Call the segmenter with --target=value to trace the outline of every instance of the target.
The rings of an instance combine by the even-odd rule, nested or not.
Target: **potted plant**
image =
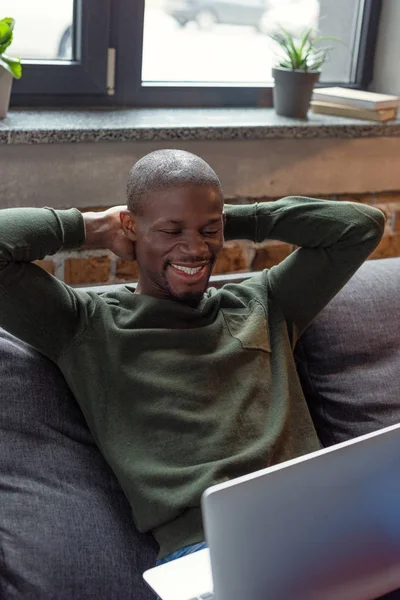
[[[12,80],[13,77],[17,79],[21,78],[22,70],[20,59],[8,56],[5,52],[8,47],[12,42],[13,38],[13,33],[15,21],[11,18],[5,18],[0,21],[0,118],[4,118],[6,115],[8,110],[11,90]]]
[[[271,39],[275,41],[279,47],[277,66],[271,70],[275,84],[273,91],[274,106],[277,114],[293,118],[306,119],[309,108],[313,89],[320,76],[321,69],[327,58],[331,48],[323,48],[315,45],[322,40],[329,39],[336,39],[321,36],[313,38],[313,30],[309,29],[298,39],[283,27],[278,32],[270,34]]]

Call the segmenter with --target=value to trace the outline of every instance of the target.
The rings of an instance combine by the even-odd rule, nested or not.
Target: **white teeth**
[[[202,266],[194,268],[186,267],[178,265],[173,264],[172,266],[176,269],[184,272],[188,274],[195,274],[199,272],[203,267]]]

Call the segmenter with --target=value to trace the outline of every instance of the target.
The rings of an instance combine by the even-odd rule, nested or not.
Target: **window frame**
[[[52,60],[36,62],[32,60],[23,61],[23,77],[19,80],[14,80],[12,91],[12,105],[53,105],[59,100],[73,96],[99,97],[107,94],[107,72],[110,23],[110,0],[74,0],[73,10],[74,20],[73,42],[75,59],[71,61],[60,61]],[[39,88],[40,92],[34,92]]]
[[[373,81],[373,75],[375,54],[379,30],[379,24],[382,8],[382,0],[365,0],[364,11],[362,19],[359,46],[358,60],[355,69],[355,76],[356,86],[366,88]]]
[[[204,86],[200,85],[142,85],[141,75],[144,26],[144,16],[145,0],[76,0],[76,14],[81,16],[82,48],[81,59],[72,63],[38,65],[25,64],[23,77],[13,86],[12,105],[49,106],[115,106],[156,108],[161,107],[272,107],[272,82],[261,86],[246,85],[240,86],[221,84]],[[330,82],[329,85],[340,85],[353,88],[366,88],[372,80],[374,57],[377,39],[382,0],[364,0],[362,8],[363,12],[359,36],[359,51],[354,70],[355,78],[354,83]],[[108,47],[116,49],[115,80],[115,92],[112,96],[107,93]],[[44,93],[32,93],[39,81],[43,85]],[[73,89],[69,88],[70,77],[74,77]]]

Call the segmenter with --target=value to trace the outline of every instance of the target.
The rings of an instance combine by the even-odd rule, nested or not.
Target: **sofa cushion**
[[[149,600],[155,597],[142,582],[141,573],[155,563],[157,549],[152,539],[138,534],[133,525],[130,508],[115,478],[95,445],[81,412],[56,366],[23,343],[0,329],[0,532],[0,599],[5,600],[21,599],[28,600],[97,600],[104,598],[123,600]]]
[[[400,421],[400,258],[366,261],[346,285],[305,331],[297,345],[295,354],[300,378],[321,442],[326,445],[344,441]]]

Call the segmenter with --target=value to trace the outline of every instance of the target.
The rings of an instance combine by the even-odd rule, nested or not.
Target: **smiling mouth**
[[[203,269],[205,265],[200,266],[196,267],[189,267],[180,265],[172,264],[171,265],[172,267],[177,270],[181,271],[190,275],[193,275],[198,273]]]
[[[188,281],[195,282],[199,281],[203,278],[207,271],[210,263],[208,262],[202,264],[194,266],[190,266],[181,264],[171,263],[169,265],[175,274],[182,279]]]

